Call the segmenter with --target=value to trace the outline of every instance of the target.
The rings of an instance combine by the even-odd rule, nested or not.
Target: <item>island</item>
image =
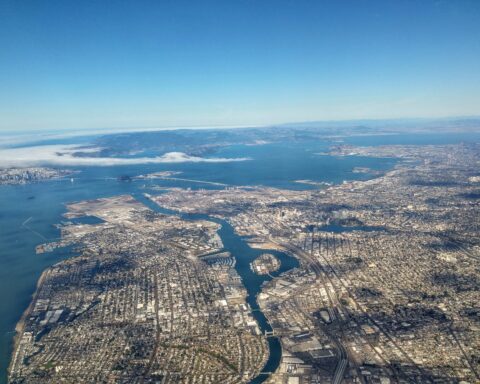
[[[273,255],[268,253],[262,254],[251,263],[250,266],[253,272],[259,275],[265,275],[278,270],[280,266],[279,260]]]
[[[396,167],[373,179],[347,182],[320,190],[296,191],[265,187],[247,188],[238,187],[212,191],[175,189],[152,198],[158,205],[194,214],[206,214],[227,219],[238,234],[257,244],[273,243],[301,260],[299,266],[266,283],[258,295],[259,306],[272,325],[272,334],[281,340],[282,356],[278,369],[268,378],[267,383],[362,382],[397,383],[410,382],[433,383],[474,383],[480,380],[480,342],[479,321],[480,283],[478,265],[480,258],[480,213],[479,194],[480,144],[457,144],[453,145],[395,145],[368,147],[334,146],[331,153],[340,156],[356,155],[397,159]],[[352,228],[342,223],[363,223]],[[334,229],[327,223],[338,222]]]
[[[70,203],[65,216],[70,220],[85,216],[96,216],[102,222],[62,225],[62,239],[38,248],[40,252],[70,245],[76,254],[44,271],[32,302],[19,323],[9,374],[10,383],[93,382],[144,383],[248,383],[262,376],[266,383],[474,383],[480,381],[480,282],[478,264],[480,257],[480,212],[479,195],[480,144],[450,145],[396,145],[368,147],[336,146],[331,151],[338,156],[396,157],[396,167],[372,179],[346,182],[321,189],[295,191],[261,186],[208,189],[166,188],[160,193],[134,197],[127,195]],[[241,279],[234,261],[222,244],[220,219],[259,250],[264,243],[297,259],[300,264],[264,281],[252,301],[246,285],[253,282]],[[267,372],[262,372],[270,355],[272,339],[281,344],[279,363]],[[276,264],[270,256],[263,256],[252,264],[252,268],[270,273]],[[269,327],[262,333],[259,327],[259,313]],[[147,208],[153,204],[165,213]]]
[[[42,275],[32,302],[17,326],[17,335],[9,372],[10,383],[95,382],[139,383],[144,382],[183,382],[236,383],[248,380],[258,375],[268,356],[266,340],[260,332],[246,301],[246,291],[232,264],[226,261],[229,255],[221,252],[223,245],[217,234],[218,224],[205,220],[186,221],[176,216],[163,215],[153,211],[129,195],[76,202],[68,205],[65,217],[70,220],[87,216],[102,219],[98,224],[68,224],[61,227],[62,237],[60,241],[38,248],[43,251],[72,245],[78,254],[47,269]],[[205,259],[205,255],[216,253],[218,257]]]

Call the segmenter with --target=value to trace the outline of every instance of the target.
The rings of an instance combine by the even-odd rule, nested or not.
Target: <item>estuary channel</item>
[[[252,311],[252,315],[256,320],[262,333],[269,332],[273,330],[268,320],[259,307],[257,300],[257,296],[260,292],[263,283],[272,279],[283,273],[299,266],[299,262],[296,258],[285,253],[275,250],[265,250],[250,247],[246,239],[236,234],[232,226],[225,220],[203,214],[185,214],[163,208],[140,194],[136,194],[135,198],[143,203],[151,209],[159,213],[177,215],[186,220],[206,220],[214,222],[222,226],[218,232],[224,246],[223,250],[229,252],[236,259],[235,268],[240,277],[247,291],[247,302]],[[258,384],[263,382],[268,378],[270,373],[275,372],[280,363],[282,351],[281,344],[278,337],[270,336],[267,338],[269,350],[269,356],[267,361],[260,374],[251,380],[249,384]],[[281,265],[279,269],[269,275],[258,275],[253,272],[250,267],[250,263],[263,253],[271,253],[280,261]]]

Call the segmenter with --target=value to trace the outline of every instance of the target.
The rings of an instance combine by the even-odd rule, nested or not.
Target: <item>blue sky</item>
[[[314,120],[480,115],[480,0],[434,1],[366,1],[362,0],[342,1],[228,1],[74,1],[0,0],[0,130],[189,126],[251,125]]]

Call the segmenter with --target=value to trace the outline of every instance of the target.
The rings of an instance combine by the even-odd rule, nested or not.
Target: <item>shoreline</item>
[[[15,334],[12,341],[12,347],[10,355],[10,361],[7,370],[7,383],[15,360],[15,355],[19,346],[20,341],[25,329],[26,320],[32,311],[35,305],[40,290],[46,278],[51,267],[47,267],[41,274],[37,281],[35,290],[32,295],[31,300],[29,305],[22,314],[15,326]]]

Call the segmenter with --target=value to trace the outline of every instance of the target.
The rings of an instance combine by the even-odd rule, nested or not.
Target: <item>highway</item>
[[[335,384],[340,384],[343,380],[348,363],[348,355],[346,350],[342,343],[335,337],[328,333],[331,340],[335,345],[338,352],[338,361],[335,370],[332,383]],[[318,261],[306,252],[299,248],[293,245],[285,243],[279,243],[270,237],[269,240],[281,246],[290,252],[297,255],[308,263],[316,275],[322,278],[324,273],[322,268]],[[335,312],[329,308],[329,313],[333,322],[336,320]],[[334,302],[327,289],[326,291],[332,306],[333,306]]]

